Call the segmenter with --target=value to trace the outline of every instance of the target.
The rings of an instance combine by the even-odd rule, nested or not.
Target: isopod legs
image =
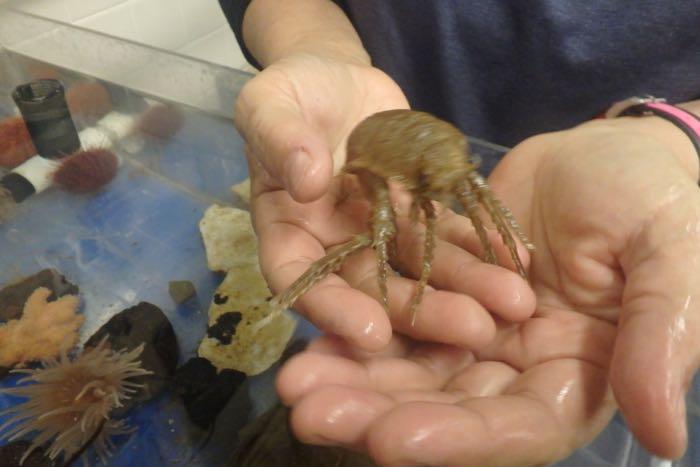
[[[435,246],[435,230],[437,219],[437,215],[435,207],[429,198],[422,198],[420,201],[420,208],[424,212],[426,228],[425,233],[423,258],[420,278],[417,284],[416,291],[411,303],[410,314],[411,312],[411,324],[415,324],[419,304],[421,303],[426,285],[427,285],[432,268],[432,264]]]
[[[315,285],[330,274],[338,270],[349,256],[363,248],[371,245],[372,241],[366,234],[357,235],[347,242],[329,249],[326,255],[312,263],[306,271],[291,285],[282,293],[271,300],[274,304],[283,310],[288,308]]]
[[[261,329],[295,303],[297,299],[306,293],[315,285],[330,274],[338,270],[349,256],[358,251],[372,244],[372,240],[367,234],[358,234],[349,241],[329,249],[326,255],[312,263],[306,271],[283,292],[275,297],[269,302],[270,312],[266,317],[254,325],[259,329]]]
[[[484,250],[484,261],[491,264],[496,264],[496,257],[479,212],[478,199],[469,182],[465,181],[464,185],[461,192],[457,194],[457,198],[465,212],[471,221],[475,229]]]
[[[508,249],[519,274],[527,280],[527,274],[517,251],[517,246],[511,234],[511,230],[522,240],[524,244],[530,248],[531,244],[518,225],[512,215],[496,198],[484,179],[477,173],[473,171],[468,174],[468,181],[471,186],[472,190],[476,192],[479,200],[486,210],[493,221],[504,243]]]
[[[372,227],[373,241],[372,245],[376,252],[378,267],[378,282],[381,299],[381,302],[387,312],[389,308],[388,303],[388,295],[387,282],[388,278],[392,272],[389,262],[389,250],[392,246],[397,230],[394,211],[392,206],[388,184],[384,179],[374,174],[367,172],[365,180],[372,192],[374,204],[371,223]]]

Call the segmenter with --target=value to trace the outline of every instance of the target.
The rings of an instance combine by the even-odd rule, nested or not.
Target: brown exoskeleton
[[[435,239],[436,211],[433,201],[444,202],[456,197],[471,221],[485,250],[485,261],[496,264],[496,257],[479,213],[479,204],[488,213],[508,249],[520,275],[527,277],[517,251],[516,244],[511,232],[518,236],[528,249],[533,248],[508,209],[495,197],[484,179],[477,173],[475,164],[471,161],[466,137],[456,127],[427,113],[400,109],[380,112],[368,117],[355,128],[348,139],[346,173],[356,174],[371,196],[373,203],[373,212],[370,225],[370,234],[361,234],[349,241],[330,250],[326,256],[313,263],[305,273],[284,292],[273,300],[275,306],[283,310],[290,306],[316,283],[340,267],[349,255],[370,245],[376,250],[378,264],[378,279],[383,305],[388,308],[387,279],[391,271],[389,264],[389,248],[397,233],[394,211],[389,192],[389,182],[396,182],[412,196],[412,217],[417,220],[419,211],[423,211],[426,226],[422,270],[411,306],[411,312],[414,319],[431,271]]]

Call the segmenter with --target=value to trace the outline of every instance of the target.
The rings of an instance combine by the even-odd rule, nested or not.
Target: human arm
[[[246,11],[243,23],[243,38],[248,49],[263,67],[290,56],[298,54],[311,54],[363,65],[370,65],[370,59],[362,44],[360,39],[345,13],[335,4],[328,0],[293,0],[289,1],[269,0],[253,0]]]

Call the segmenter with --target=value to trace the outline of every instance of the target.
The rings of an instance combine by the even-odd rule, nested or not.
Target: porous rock
[[[271,311],[269,300],[272,295],[261,273],[257,264],[240,264],[231,268],[223,282],[217,289],[209,309],[209,326],[207,334],[201,343],[198,352],[199,356],[209,359],[218,369],[233,369],[252,375],[261,373],[278,361],[291,337],[296,326],[296,321],[289,312],[282,313],[263,327],[258,327],[257,323],[266,318]]]
[[[239,209],[221,206],[214,204],[207,209],[199,224],[201,234],[205,245],[208,268],[213,271],[227,271],[232,267],[242,263],[249,264],[257,264],[258,260],[257,251],[257,239],[253,230],[249,212]]]

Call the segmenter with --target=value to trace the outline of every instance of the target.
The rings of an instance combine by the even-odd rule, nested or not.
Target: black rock
[[[76,285],[69,282],[65,277],[55,270],[51,269],[45,269],[34,275],[27,277],[0,290],[0,323],[21,317],[25,303],[31,294],[39,287],[45,287],[53,291],[47,300],[52,301],[65,295],[75,295],[79,293],[79,289]]]
[[[195,357],[190,359],[177,369],[173,379],[175,390],[183,399],[184,403],[189,403],[199,395],[205,391],[214,380],[217,374],[217,369],[209,360],[199,357]]]
[[[34,449],[21,465],[20,462],[26,451],[31,446],[31,442],[23,440],[19,440],[0,447],[0,466],[5,467],[34,467],[53,467],[57,465],[47,457],[44,451],[41,447]]]
[[[135,378],[134,381],[145,386],[130,398],[117,414],[123,413],[135,405],[148,401],[164,390],[168,382],[174,375],[179,357],[179,348],[173,327],[163,312],[153,304],[142,302],[137,305],[121,312],[114,316],[86,341],[85,347],[93,347],[99,344],[105,336],[111,348],[115,350],[131,350],[144,343],[144,348],[140,357],[141,365],[144,369],[150,370],[154,374]]]
[[[175,304],[179,305],[185,302],[197,294],[194,286],[191,281],[170,281],[169,284],[169,293]]]
[[[191,421],[201,428],[205,429],[211,426],[236,391],[246,381],[246,375],[240,371],[226,369],[218,373],[215,367],[207,359],[196,357],[189,360],[177,370],[174,380],[175,390],[181,397]]]

